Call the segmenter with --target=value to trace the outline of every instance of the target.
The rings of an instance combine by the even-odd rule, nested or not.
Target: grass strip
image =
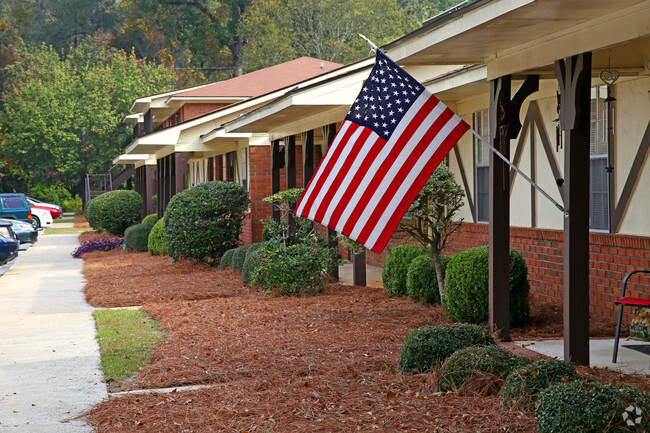
[[[76,222],[85,220],[85,218],[83,217],[66,217],[58,219],[57,219],[53,221],[53,224],[64,223],[74,223]]]
[[[80,234],[80,233],[93,230],[92,228],[84,227],[77,228],[71,227],[56,227],[50,226],[45,229],[41,234],[42,235],[68,234]]]
[[[158,332],[159,322],[151,319],[147,314],[139,310],[123,309],[108,309],[104,310],[96,310],[92,313],[96,323],[97,331],[97,338],[100,348],[101,364],[106,382],[117,381],[127,378],[130,374],[143,367],[160,340],[167,336],[162,333]]]

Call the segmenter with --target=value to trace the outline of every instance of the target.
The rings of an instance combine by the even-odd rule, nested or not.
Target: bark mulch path
[[[242,286],[239,274],[188,262],[171,263],[170,258],[117,251],[84,253],[87,301],[93,306],[106,307],[139,305],[161,323],[162,330],[170,335],[153,354],[149,366],[124,383],[110,385],[113,391],[209,384],[214,386],[198,390],[121,396],[104,401],[89,412],[87,416],[98,432],[345,432],[368,431],[397,432],[536,432],[534,415],[502,409],[496,396],[436,394],[434,374],[403,376],[396,371],[397,359],[404,338],[417,326],[447,322],[441,307],[425,307],[410,300],[388,298],[383,290],[348,286],[334,285],[318,296],[293,298],[268,295]],[[533,325],[513,332],[517,339],[561,332],[552,308],[535,301],[532,308],[550,317],[534,316]],[[581,368],[579,372],[593,380],[628,383],[649,391],[649,380],[644,376],[622,375],[606,369]]]

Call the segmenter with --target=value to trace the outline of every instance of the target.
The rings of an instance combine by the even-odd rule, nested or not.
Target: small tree
[[[428,246],[435,267],[441,299],[444,291],[444,268],[442,262],[442,252],[446,248],[449,237],[460,228],[463,219],[455,220],[455,215],[463,205],[464,192],[462,188],[455,180],[453,174],[444,163],[441,163],[427,182],[409,208],[404,219],[398,227],[397,232],[406,233],[423,245]]]
[[[270,219],[265,221],[265,240],[275,239],[280,241],[285,247],[301,243],[314,236],[319,237],[318,233],[315,231],[313,223],[309,219],[291,216],[304,190],[301,188],[291,188],[293,189],[284,190],[263,199],[263,202],[271,204],[280,214],[280,222]]]

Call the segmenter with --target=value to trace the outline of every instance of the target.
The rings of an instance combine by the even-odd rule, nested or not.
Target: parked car
[[[32,207],[31,210],[32,216],[31,225],[36,229],[40,228],[44,228],[51,225],[53,221],[51,214],[48,210],[38,207]]]
[[[37,242],[38,236],[38,231],[29,223],[24,222],[19,220],[1,219],[0,218],[0,222],[8,222],[12,224],[12,228],[17,238],[20,242],[20,244],[30,243],[33,244]]]
[[[53,219],[61,218],[63,214],[63,211],[61,206],[54,204],[43,202],[39,200],[27,196],[26,198],[29,204],[33,207],[44,208],[50,212]]]
[[[0,222],[0,265],[3,265],[9,261],[16,258],[18,254],[19,242],[12,228],[12,222]]]
[[[31,208],[24,194],[18,193],[0,193],[0,218],[20,220],[28,222],[32,219]]]

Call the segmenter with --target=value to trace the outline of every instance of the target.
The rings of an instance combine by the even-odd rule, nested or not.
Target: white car
[[[51,225],[53,221],[52,217],[49,211],[43,209],[33,208],[33,206],[31,210],[32,216],[32,221],[31,219],[32,226],[36,229],[40,228],[44,228]]]

